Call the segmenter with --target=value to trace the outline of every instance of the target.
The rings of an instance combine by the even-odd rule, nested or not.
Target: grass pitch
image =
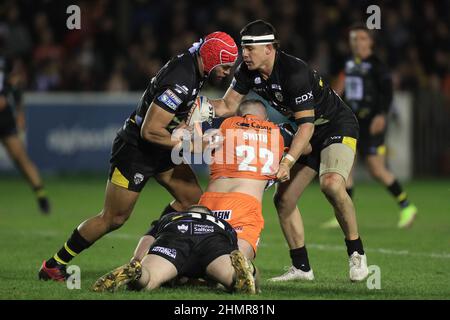
[[[357,185],[355,202],[361,235],[367,253],[369,265],[377,265],[381,271],[381,289],[369,290],[365,282],[352,284],[348,279],[348,264],[342,232],[338,230],[325,230],[320,228],[320,224],[332,216],[332,210],[316,184],[310,185],[299,204],[304,219],[308,252],[317,279],[312,282],[295,282],[271,284],[266,281],[270,277],[281,274],[284,266],[290,265],[288,249],[278,223],[276,212],[271,202],[273,189],[266,193],[263,209],[266,222],[256,263],[262,272],[262,293],[255,297],[233,295],[204,288],[187,287],[174,289],[164,288],[151,293],[122,291],[115,294],[90,292],[90,287],[99,276],[128,261],[141,234],[145,232],[151,220],[156,218],[172,197],[152,180],[145,188],[132,216],[124,227],[106,236],[71,262],[81,268],[81,290],[68,290],[65,284],[37,281],[37,274],[40,264],[58,250],[79,223],[101,210],[106,177],[77,176],[46,178],[46,186],[52,202],[53,212],[49,217],[40,215],[32,193],[24,181],[18,177],[1,177],[0,182],[0,266],[0,299],[156,299],[160,300],[181,299],[354,299],[450,299],[450,182],[433,180],[415,181],[405,185],[411,200],[419,207],[419,215],[412,229],[399,231],[396,227],[399,210],[392,198],[380,185],[365,183]]]

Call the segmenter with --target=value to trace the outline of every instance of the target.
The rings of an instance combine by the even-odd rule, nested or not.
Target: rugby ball
[[[186,119],[186,125],[191,126],[198,122],[211,121],[215,114],[214,108],[206,96],[198,96],[195,100],[192,106]]]

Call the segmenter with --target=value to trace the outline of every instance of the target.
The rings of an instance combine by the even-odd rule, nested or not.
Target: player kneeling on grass
[[[256,270],[250,261],[238,250],[236,231],[224,220],[216,218],[209,209],[202,205],[191,206],[186,212],[173,212],[162,217],[155,225],[155,240],[148,252],[141,262],[134,260],[114,270],[98,279],[92,289],[97,292],[102,292],[106,291],[113,292],[128,283],[129,288],[140,290],[152,290],[179,276],[184,276],[192,278],[207,278],[216,281],[224,286],[231,292],[250,294],[256,294],[255,279]]]
[[[285,147],[290,145],[293,133],[284,126],[275,124],[269,121],[264,105],[261,101],[249,99],[240,103],[236,116],[228,118],[216,118],[209,122],[203,122],[198,128],[203,141],[208,139],[204,137],[221,137],[221,142],[214,146],[210,160],[210,179],[206,191],[201,197],[199,203],[211,209],[214,215],[227,221],[237,232],[239,250],[250,260],[255,258],[261,233],[264,227],[264,220],[262,212],[262,202],[264,191],[269,182],[274,180]],[[154,227],[150,229],[141,239],[134,253],[134,259],[141,260],[154,240]],[[305,153],[310,152],[308,144]]]

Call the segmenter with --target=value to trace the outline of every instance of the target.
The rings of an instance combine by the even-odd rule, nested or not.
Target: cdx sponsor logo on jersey
[[[302,103],[311,99],[313,99],[313,95],[312,91],[311,91],[307,93],[295,98],[295,103],[298,104]]]
[[[227,220],[231,219],[232,214],[232,210],[213,210],[213,215],[217,218],[225,220]]]

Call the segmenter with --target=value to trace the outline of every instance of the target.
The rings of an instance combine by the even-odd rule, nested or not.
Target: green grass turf
[[[224,299],[442,299],[450,299],[450,183],[446,181],[416,181],[405,185],[410,197],[419,208],[420,214],[411,230],[397,230],[398,207],[380,185],[365,183],[357,185],[355,201],[361,234],[367,253],[369,265],[378,265],[381,269],[381,290],[369,290],[364,283],[351,283],[348,279],[348,264],[341,230],[322,230],[319,225],[332,216],[332,211],[316,184],[310,185],[299,204],[304,219],[309,257],[317,279],[313,282],[293,282],[270,285],[266,280],[270,277],[280,274],[290,263],[288,252],[271,200],[273,189],[267,192],[264,202],[264,212],[266,224],[256,262],[262,273],[262,294],[255,297],[232,295],[203,288],[188,287],[173,289],[164,288],[152,293],[120,292],[114,294],[99,294],[88,291],[90,287],[97,278],[106,272],[128,261],[141,234],[145,232],[150,221],[155,218],[171,199],[167,192],[153,182],[149,183],[142,194],[133,214],[124,227],[102,239],[72,262],[81,268],[81,290],[68,290],[64,284],[37,281],[37,272],[43,259],[50,257],[64,242],[78,224],[101,209],[106,178],[85,176],[79,177],[70,176],[48,178],[46,183],[53,207],[51,216],[40,216],[34,198],[24,180],[13,177],[2,177],[0,181],[0,299]]]

